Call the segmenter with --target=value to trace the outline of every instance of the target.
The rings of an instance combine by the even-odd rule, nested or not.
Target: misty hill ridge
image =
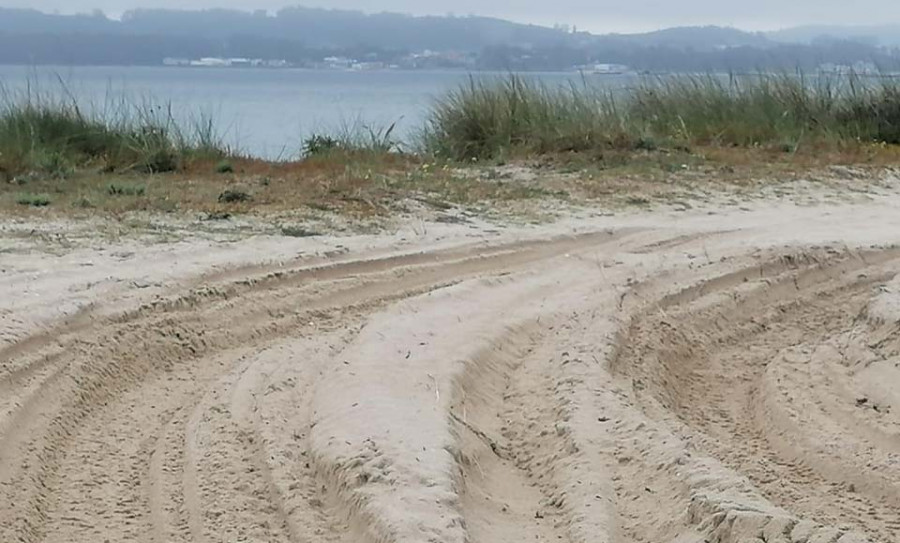
[[[399,49],[425,49],[471,51],[498,44],[529,47],[574,46],[597,40],[609,44],[659,46],[703,49],[740,46],[766,46],[771,44],[763,35],[730,28],[711,26],[674,28],[639,34],[613,34],[598,36],[584,32],[572,33],[557,29],[485,17],[413,16],[395,13],[365,14],[361,12],[299,7],[283,8],[272,17],[261,11],[253,12],[219,9],[192,11],[153,9],[139,9],[126,12],[121,21],[109,19],[99,12],[91,15],[54,15],[30,9],[0,9],[0,32],[13,35],[81,33],[139,35],[168,35],[213,38],[250,36],[297,41],[311,47],[347,47],[361,45]]]
[[[329,57],[344,57],[371,66],[395,66],[410,69],[443,69],[537,71],[573,70],[596,64],[621,64],[645,72],[704,71],[814,70],[826,63],[836,66],[874,66],[881,70],[900,71],[900,53],[874,44],[890,34],[892,27],[884,27],[879,35],[854,39],[803,38],[829,29],[798,29],[767,34],[717,26],[677,27],[647,33],[597,35],[573,29],[528,25],[490,17],[414,16],[395,13],[365,14],[361,12],[300,7],[289,7],[270,15],[264,11],[253,12],[219,9],[192,11],[141,9],[126,12],[120,20],[110,19],[100,12],[83,15],[46,14],[33,9],[0,9],[0,64],[109,65],[160,65],[165,58],[192,59],[207,57],[270,59],[301,67],[321,67]],[[426,49],[440,54],[423,55]]]
[[[885,25],[853,26],[821,25],[807,25],[766,33],[766,36],[774,41],[794,43],[812,43],[818,40],[829,39],[839,39],[855,41],[876,45],[892,47],[900,47],[900,24],[886,24]]]
[[[630,43],[634,45],[655,46],[702,49],[712,49],[726,47],[768,47],[775,44],[760,33],[752,33],[729,27],[713,26],[687,26],[669,28],[651,32],[631,34],[612,34],[597,36],[598,40],[620,41]]]
[[[746,32],[735,28],[716,26],[675,27],[647,33],[594,35],[586,32],[570,33],[557,29],[487,17],[414,16],[397,13],[366,14],[356,11],[322,9],[297,6],[282,9],[272,16],[261,10],[253,12],[223,9],[194,10],[138,9],[126,12],[121,21],[109,19],[99,11],[83,15],[64,15],[48,14],[32,9],[0,8],[0,32],[12,35],[87,33],[91,34],[164,35],[215,38],[250,36],[297,41],[311,47],[344,47],[360,45],[405,49],[434,49],[477,50],[485,46],[498,44],[537,47],[575,45],[596,41],[606,44],[675,47],[705,50],[726,47],[769,47],[782,43],[808,44],[823,39],[851,40],[871,45],[900,46],[900,24],[863,26],[811,25],[764,33]]]

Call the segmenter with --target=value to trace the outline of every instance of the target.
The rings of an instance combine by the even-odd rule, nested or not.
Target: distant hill
[[[90,33],[105,33],[117,31],[117,24],[99,12],[89,15],[58,15],[48,14],[32,9],[0,8],[0,32],[10,34],[55,33],[71,33],[75,32]]]
[[[713,26],[671,28],[648,33],[596,35],[478,16],[457,17],[415,16],[393,13],[367,14],[355,11],[290,7],[271,15],[264,11],[140,9],[126,12],[120,20],[110,19],[100,12],[84,15],[55,15],[27,9],[0,9],[0,64],[116,65],[160,65],[164,59],[194,59],[210,57],[282,60],[296,66],[319,67],[335,58],[365,66],[397,66],[410,69],[441,68],[504,70],[565,70],[605,63],[626,65],[637,71],[737,71],[815,69],[822,64],[851,65],[862,62],[893,70],[900,69],[900,55],[863,40],[846,40],[855,31],[841,28],[809,27],[764,34]],[[893,36],[891,27],[872,27],[863,34],[885,40]]]
[[[519,46],[544,47],[572,42],[572,36],[558,29],[517,23],[486,17],[415,17],[396,13],[366,14],[360,12],[293,7],[283,9],[271,17],[263,11],[251,12],[218,9],[194,11],[142,9],[126,12],[120,21],[110,20],[101,14],[72,16],[45,14],[34,10],[0,9],[0,32],[15,35],[31,34],[92,33],[156,36],[167,35],[195,38],[220,39],[238,36],[251,36],[274,40],[289,40],[311,47],[340,48],[361,45],[379,48],[410,49],[416,50],[431,49],[479,50],[483,47],[500,43]]]
[[[395,13],[366,14],[354,11],[292,7],[283,9],[271,17],[264,11],[249,12],[219,9],[192,11],[153,9],[140,9],[126,12],[120,21],[111,20],[98,11],[92,15],[54,15],[26,9],[0,9],[0,32],[14,35],[87,33],[153,36],[168,35],[215,39],[244,36],[295,41],[310,47],[339,48],[362,45],[379,48],[475,51],[494,45],[537,47],[584,45],[598,41],[615,44],[705,49],[739,46],[765,46],[769,43],[763,35],[715,26],[674,28],[641,34],[614,34],[598,36],[587,33],[572,33],[554,28],[521,24],[494,18],[470,16],[462,17],[413,16]]]
[[[819,41],[830,39],[853,41],[870,45],[890,47],[900,47],[900,24],[887,24],[889,25],[866,26],[834,26],[816,25],[802,26],[766,33],[767,38],[777,42],[810,44]]]
[[[653,32],[636,34],[613,34],[597,37],[598,40],[643,46],[662,47],[671,47],[683,49],[712,50],[733,47],[755,47],[764,48],[776,45],[761,33],[752,33],[729,27],[709,26],[679,27],[665,29]]]

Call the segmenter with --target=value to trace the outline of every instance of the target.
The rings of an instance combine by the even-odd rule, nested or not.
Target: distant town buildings
[[[324,58],[322,62],[324,68],[345,70],[350,69],[352,65],[356,63],[355,60],[347,57],[339,56],[330,56]]]
[[[847,75],[853,74],[858,75],[878,75],[882,71],[872,62],[859,61],[849,65],[831,63],[824,63],[819,66],[819,73]]]
[[[299,68],[344,71],[356,71],[454,69],[476,70],[485,68],[479,61],[479,55],[468,52],[426,50],[419,52],[383,57],[373,53],[367,54],[363,59],[340,55],[327,56],[319,60],[308,60],[295,63],[280,59],[268,59],[208,57],[194,59],[170,57],[163,60],[162,65],[176,67],[214,68]],[[588,74],[609,75],[634,73],[629,66],[613,63],[591,63],[589,64],[556,68]],[[527,65],[533,58],[530,50],[514,51],[507,59],[510,66]],[[489,66],[488,69],[503,69],[496,66]]]
[[[272,68],[283,68],[292,66],[286,60],[276,59],[221,58],[217,57],[206,57],[198,59],[172,58],[164,58],[162,63],[166,66],[195,67],[249,67]]]
[[[466,68],[471,69],[475,67],[476,55],[452,51],[440,52],[425,50],[423,51],[390,58],[386,60],[371,54],[362,59],[336,55],[324,57],[319,61],[312,60],[299,63],[293,63],[286,60],[209,57],[194,59],[169,57],[162,60],[162,65],[176,67],[237,68],[245,67],[262,68],[289,68],[293,67],[345,71],[370,71],[396,69],[423,69]]]
[[[599,63],[588,67],[587,72],[600,75],[612,75],[629,73],[631,70],[628,66],[620,64]]]

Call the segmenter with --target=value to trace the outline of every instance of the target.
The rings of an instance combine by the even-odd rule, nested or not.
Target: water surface
[[[396,137],[408,140],[422,125],[427,109],[435,98],[466,81],[470,74],[461,72],[403,71],[321,71],[290,69],[142,67],[42,67],[0,66],[0,81],[8,89],[20,89],[32,84],[45,93],[69,93],[80,102],[102,108],[122,99],[142,103],[171,104],[177,118],[188,121],[201,115],[212,115],[227,144],[254,155],[269,158],[289,158],[297,155],[305,137],[316,132],[330,133],[353,123],[378,129],[397,123]],[[528,74],[548,84],[582,83],[582,75],[570,73]],[[617,87],[632,79],[627,76],[585,76],[590,84]],[[480,74],[473,77],[499,77],[503,74]]]

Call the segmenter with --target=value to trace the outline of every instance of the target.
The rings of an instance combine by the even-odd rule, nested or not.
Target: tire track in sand
[[[433,257],[428,265],[397,269],[377,264],[374,276],[364,276],[364,265],[353,263],[345,280],[329,287],[324,296],[305,288],[315,277],[297,282],[293,288],[280,288],[270,280],[258,289],[248,287],[246,292],[204,300],[192,295],[170,303],[150,305],[123,318],[100,320],[77,334],[71,342],[66,342],[67,356],[61,357],[59,374],[25,399],[43,406],[39,413],[26,413],[18,423],[5,431],[1,448],[8,471],[0,482],[5,506],[0,518],[3,538],[37,541],[54,530],[54,519],[64,518],[70,504],[58,501],[60,489],[66,486],[67,474],[60,472],[74,443],[91,438],[82,434],[85,422],[110,409],[123,394],[139,389],[145,382],[177,370],[188,362],[204,365],[210,356],[241,344],[254,348],[295,330],[317,312],[338,306],[363,306],[399,296],[406,296],[449,281],[480,274],[492,274],[545,259],[577,248],[615,239],[609,232],[597,235],[530,244],[497,253],[497,249],[459,260],[455,254],[447,263]],[[187,420],[185,449],[190,452],[199,420],[199,414]],[[186,516],[195,536],[200,536],[195,514]],[[226,374],[234,370],[234,360],[215,370]],[[200,460],[186,451],[188,466]],[[193,500],[186,496],[184,509],[191,512]],[[134,461],[150,466],[149,457]],[[16,458],[35,460],[23,464]],[[146,398],[151,401],[165,401],[160,398]],[[117,480],[106,484],[117,487]]]
[[[536,456],[546,455],[547,444],[537,443],[535,439],[557,434],[547,430],[553,427],[553,413],[558,411],[551,398],[542,392],[547,389],[543,377],[534,371],[534,350],[541,339],[535,327],[525,327],[505,334],[466,362],[466,368],[454,385],[454,401],[450,411],[460,449],[458,461],[462,491],[462,507],[470,540],[474,543],[498,543],[571,541],[566,529],[567,521],[561,509],[563,503],[554,494],[550,479],[553,465],[534,466]]]
[[[838,396],[820,396],[830,391],[820,383],[800,380],[789,384],[784,380],[793,375],[809,375],[828,365],[843,366],[840,353],[821,350],[850,330],[858,328],[858,315],[864,310],[876,286],[900,271],[898,250],[882,250],[860,254],[810,253],[783,260],[763,274],[741,278],[732,274],[668,298],[636,317],[620,342],[622,351],[613,368],[631,381],[640,403],[651,418],[671,421],[704,451],[750,479],[770,500],[792,512],[827,525],[853,528],[880,541],[894,541],[900,534],[895,512],[900,508],[900,472],[889,458],[896,453],[867,441],[871,430],[843,425],[828,412],[842,408]],[[799,524],[794,540],[806,540]],[[833,540],[839,538],[844,531],[833,528]]]

